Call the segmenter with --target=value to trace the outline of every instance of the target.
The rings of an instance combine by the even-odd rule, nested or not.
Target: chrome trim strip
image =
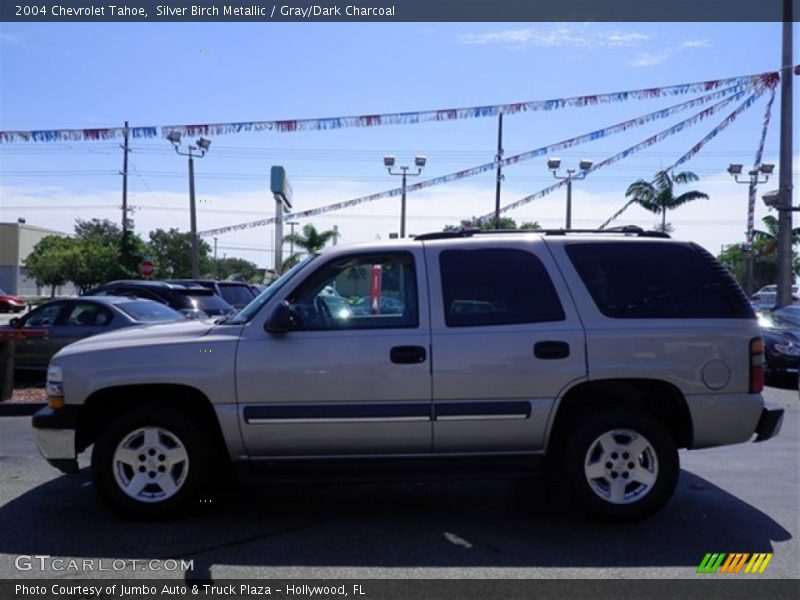
[[[481,420],[522,420],[530,418],[525,414],[518,413],[514,414],[499,414],[493,415],[489,414],[485,415],[480,415],[476,414],[472,415],[449,415],[437,416],[435,420],[440,421]]]
[[[430,418],[426,416],[400,416],[396,417],[368,417],[360,418],[356,417],[330,418],[254,418],[245,420],[249,424],[326,424],[335,423],[339,424],[358,423],[406,422],[429,422]]]

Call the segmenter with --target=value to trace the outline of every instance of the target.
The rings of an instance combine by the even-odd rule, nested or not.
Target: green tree
[[[229,258],[226,257],[211,263],[212,269],[208,274],[213,278],[222,280],[231,278],[244,280],[250,282],[256,282],[259,278],[258,268],[256,264],[247,260],[233,257]]]
[[[318,231],[313,224],[308,224],[303,227],[302,232],[286,235],[283,241],[291,243],[300,250],[292,253],[284,262],[282,266],[282,272],[288,269],[295,265],[303,255],[316,253],[323,249],[330,241],[338,239],[340,233],[334,229],[322,231]]]
[[[126,277],[126,273],[119,262],[117,246],[102,243],[98,240],[85,241],[75,240],[74,244],[68,251],[65,273],[68,279],[74,283],[81,294],[102,283]]]
[[[165,279],[188,278],[192,277],[191,260],[191,250],[192,246],[190,233],[183,233],[173,227],[167,231],[160,228],[150,232],[150,240],[146,247],[146,251],[155,263],[154,279]],[[211,247],[204,240],[198,239],[198,252],[199,272],[208,273],[212,271],[212,265],[208,255]]]
[[[700,180],[695,173],[687,171],[672,175],[665,171],[658,171],[653,183],[640,179],[629,186],[625,195],[647,210],[657,214],[661,213],[662,221],[660,230],[666,232],[668,229],[666,221],[666,214],[668,210],[673,210],[690,201],[710,198],[707,194],[694,190],[675,196],[674,189],[675,185],[681,185]]]
[[[43,238],[35,245],[33,250],[24,261],[29,274],[36,282],[38,286],[50,286],[51,290],[50,296],[54,297],[56,287],[66,284],[69,279],[67,275],[68,264],[72,257],[71,250],[76,244],[74,239],[62,236],[51,235]]]
[[[76,219],[75,228],[76,238],[83,243],[97,243],[113,247],[118,250],[120,268],[118,278],[130,278],[138,276],[138,266],[144,258],[146,250],[143,240],[133,232],[128,231],[125,240],[120,226],[111,220],[94,218],[90,220]]]
[[[765,230],[755,230],[753,241],[753,280],[754,290],[776,282],[778,271],[777,246],[778,220],[773,216],[769,215],[761,219],[765,226]],[[731,245],[724,249],[718,258],[722,264],[726,266],[742,287],[746,287],[746,268],[747,254],[744,245]],[[795,275],[800,274],[800,257],[793,249],[792,260],[793,271]],[[800,243],[800,228],[795,228],[792,233],[793,246]]]
[[[525,221],[519,227],[513,218],[503,217],[500,219],[497,227],[495,227],[495,223],[493,218],[482,220],[474,216],[470,219],[466,219],[461,221],[460,225],[456,226],[452,225],[445,226],[444,231],[457,231],[463,228],[467,229],[472,228],[478,228],[482,230],[491,230],[498,229],[502,230],[531,229],[541,229],[540,225],[535,221]]]

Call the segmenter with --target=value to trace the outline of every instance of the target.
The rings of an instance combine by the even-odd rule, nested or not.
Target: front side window
[[[440,255],[440,264],[445,322],[448,327],[466,327],[517,324],[564,320],[565,316],[552,282],[541,261],[531,253],[523,250],[498,248],[493,249],[459,250],[443,251]]]
[[[418,307],[414,259],[410,253],[387,253],[345,257],[329,262],[311,275],[289,298],[290,307],[299,321],[298,328],[304,330],[362,329],[389,328],[414,328],[418,326]]]
[[[44,327],[55,325],[59,315],[64,307],[64,303],[59,302],[42,307],[31,313],[25,321],[24,326],[29,328]]]

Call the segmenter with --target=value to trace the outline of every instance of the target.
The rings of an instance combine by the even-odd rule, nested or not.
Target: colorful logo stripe
[[[744,573],[750,574],[763,573],[773,556],[773,553],[706,553],[697,570],[697,573],[705,574],[720,573],[730,574],[742,572],[744,567]]]

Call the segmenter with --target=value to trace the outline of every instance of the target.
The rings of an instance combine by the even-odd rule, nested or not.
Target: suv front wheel
[[[159,518],[173,514],[185,507],[195,498],[203,478],[211,464],[211,456],[201,428],[189,418],[171,409],[151,406],[133,410],[124,414],[108,426],[96,440],[92,456],[92,474],[98,492],[118,513],[137,518]]]
[[[587,417],[581,421],[566,445],[563,464],[572,494],[582,507],[595,517],[610,521],[634,521],[646,518],[658,511],[669,499],[676,488],[679,472],[679,460],[675,442],[667,429],[647,413],[626,410],[605,412]]]

